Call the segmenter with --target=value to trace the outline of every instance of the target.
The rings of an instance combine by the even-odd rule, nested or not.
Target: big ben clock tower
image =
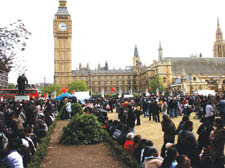
[[[65,0],[59,0],[59,5],[57,13],[55,14],[54,23],[54,83],[64,87],[68,86],[68,85],[72,80],[72,60],[71,51],[72,31],[72,21],[66,5],[67,1]]]

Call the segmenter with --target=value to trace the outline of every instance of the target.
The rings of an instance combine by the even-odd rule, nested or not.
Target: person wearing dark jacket
[[[214,125],[216,129],[213,132],[210,137],[210,142],[209,149],[210,155],[212,156],[213,162],[213,166],[211,167],[220,168],[224,168],[224,153],[225,135],[225,131],[222,120],[218,118],[216,120],[215,118]]]
[[[208,118],[202,118],[200,121],[202,122],[202,126],[201,124],[197,131],[198,136],[199,135],[198,139],[199,147],[198,145],[199,153],[201,153],[202,149],[203,148],[207,148],[210,142],[209,138],[210,134],[213,129],[213,128],[210,123],[207,119]]]
[[[135,114],[137,119],[137,124],[135,125],[141,125],[141,121],[140,118],[141,112],[138,108],[138,106],[134,111]]]
[[[157,101],[153,101],[152,107],[153,119],[155,122],[160,122],[160,118],[159,113],[160,109],[158,103],[157,105]]]
[[[174,143],[175,139],[175,135],[176,127],[174,123],[167,115],[163,115],[163,119],[161,123],[162,129],[162,130],[164,133],[164,143],[161,150],[161,156],[164,157],[165,155],[165,145],[168,143]]]
[[[194,135],[192,132],[193,128],[193,122],[191,121],[187,121],[184,126],[184,129],[179,133],[178,138],[177,149],[178,147],[179,154],[184,154],[190,158],[191,162],[191,164],[192,168],[199,168],[199,161],[198,144]]]
[[[135,133],[134,132],[135,123],[136,119],[136,116],[133,110],[131,105],[128,105],[128,110],[127,125],[131,128],[131,132]]]
[[[24,93],[26,85],[28,85],[28,81],[25,75],[26,74],[23,74],[19,76],[17,80],[18,91],[19,93],[17,94],[21,95],[24,95]]]

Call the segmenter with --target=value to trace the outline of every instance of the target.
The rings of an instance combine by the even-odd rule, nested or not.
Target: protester
[[[175,168],[176,164],[177,166],[177,161],[176,161],[178,154],[177,149],[174,147],[170,147],[167,151],[166,155],[162,164],[161,168]]]
[[[191,160],[191,164],[193,168],[197,168],[199,167],[198,142],[197,142],[195,137],[193,133],[192,134],[193,126],[193,122],[191,121],[187,121],[184,126],[184,128],[183,130],[179,132],[177,145],[178,151],[180,154],[184,154],[188,156]]]
[[[177,164],[175,168],[191,168],[190,160],[186,155],[182,154],[178,156],[177,159]]]
[[[224,153],[225,135],[225,131],[222,120],[220,119],[215,119],[214,123],[215,129],[212,134],[211,133],[210,140],[209,151],[212,157],[213,161],[213,167],[219,168],[223,168],[224,166]]]
[[[164,138],[164,143],[161,150],[161,156],[164,157],[165,157],[165,146],[168,142],[173,143],[174,143],[175,139],[175,134],[176,128],[174,123],[167,115],[163,115],[163,119],[161,123],[162,129],[162,130],[164,133],[163,140]]]

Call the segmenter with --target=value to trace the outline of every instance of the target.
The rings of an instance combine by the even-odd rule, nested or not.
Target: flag
[[[67,87],[63,87],[61,88],[62,92],[62,93],[66,93],[68,89]]]
[[[74,95],[75,94],[75,90],[72,90],[72,94]]]
[[[45,93],[44,95],[45,101],[47,98],[47,93]]]

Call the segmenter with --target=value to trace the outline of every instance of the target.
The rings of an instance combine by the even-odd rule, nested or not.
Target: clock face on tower
[[[66,31],[67,29],[67,24],[63,22],[62,22],[58,24],[58,29],[61,31]]]

